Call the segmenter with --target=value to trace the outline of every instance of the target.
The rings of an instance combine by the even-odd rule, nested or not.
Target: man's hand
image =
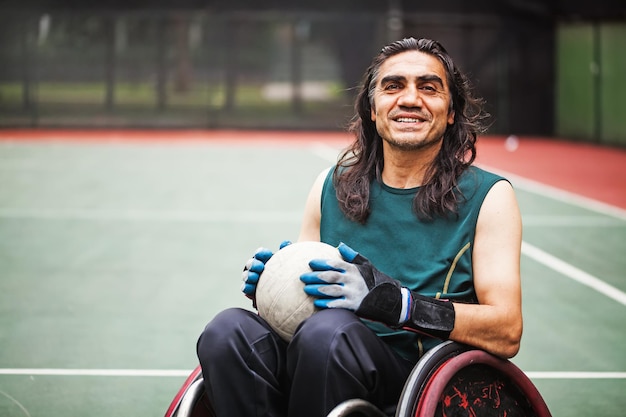
[[[361,317],[381,322],[395,328],[402,322],[406,320],[406,307],[403,312],[403,299],[410,297],[408,289],[402,287],[398,281],[393,279],[379,271],[364,257],[345,244],[341,243],[338,248],[343,260],[332,260],[314,259],[309,264],[313,272],[302,274],[301,279],[305,284],[305,293],[317,298],[314,303],[317,308],[343,308],[351,310]]]
[[[257,285],[261,275],[264,270],[266,262],[273,256],[273,252],[266,248],[259,248],[252,257],[246,263],[244,267],[242,277],[244,282],[243,283],[241,289],[244,294],[253,301],[253,305],[256,307],[256,303],[255,296]],[[286,240],[281,243],[279,249],[281,249],[291,244],[291,241]]]
[[[386,275],[375,268],[370,261],[343,243],[337,247],[344,260],[312,260],[309,264],[313,272],[303,274],[300,278],[305,284],[304,291],[317,299],[313,303],[319,308],[344,308],[354,311],[359,317],[381,322],[392,328],[401,328],[446,340],[454,327],[455,313],[453,302],[426,297],[401,286],[400,282]]]

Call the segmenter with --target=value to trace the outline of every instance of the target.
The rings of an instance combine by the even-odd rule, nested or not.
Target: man
[[[338,247],[344,261],[316,260],[311,263],[312,272],[301,276],[306,292],[315,297],[320,311],[301,324],[290,343],[282,341],[256,313],[232,308],[217,315],[198,339],[198,352],[208,395],[218,417],[259,416],[322,417],[344,400],[361,397],[386,410],[396,403],[412,367],[423,353],[446,338],[468,344],[508,359],[518,352],[522,329],[520,275],[521,219],[513,189],[505,179],[472,166],[481,117],[480,100],[471,97],[468,83],[439,42],[409,38],[386,45],[368,68],[356,104],[357,114],[351,127],[356,140],[341,156],[336,166],[322,173],[315,182],[307,200],[299,241],[320,240]],[[244,291],[252,300],[265,263],[273,253],[262,248],[244,268]]]

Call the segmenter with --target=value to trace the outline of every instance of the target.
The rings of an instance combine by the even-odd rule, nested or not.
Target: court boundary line
[[[562,202],[577,206],[622,220],[626,222],[626,211],[618,207],[551,186],[491,167],[483,166],[487,169],[497,172],[511,180],[514,185],[529,192]],[[543,250],[523,240],[522,245],[522,253],[534,260],[567,277],[600,293],[626,306],[626,293],[602,280]]]
[[[617,227],[626,227],[626,223],[618,219],[606,217],[606,216],[598,214],[589,216],[581,215],[567,215],[563,216],[559,215],[529,215],[523,216],[523,223],[524,227],[541,227],[545,226],[554,227],[588,227],[599,228],[608,227],[612,228]]]
[[[527,242],[522,241],[522,253],[527,256],[536,261],[565,276],[602,294],[612,299],[625,306],[626,306],[626,293],[598,278],[550,254]]]
[[[58,209],[54,208],[35,209],[23,208],[6,208],[0,207],[0,218],[32,220],[59,220],[64,221],[68,220],[85,221],[128,221],[157,222],[222,222],[245,223],[257,222],[270,223],[292,222],[301,220],[301,212],[297,210],[269,211],[252,211],[248,210],[236,211],[184,210],[134,209],[65,208]]]
[[[188,377],[193,370],[191,369],[84,369],[42,368],[0,368],[0,375],[9,376],[68,376],[72,377],[76,376],[101,377]],[[530,379],[626,379],[626,372],[616,371],[605,372],[600,371],[523,371]]]
[[[514,187],[555,200],[566,203],[575,205],[579,207],[617,218],[626,221],[626,210],[619,207],[601,201],[568,191],[514,174],[497,168],[482,164],[478,164],[483,168],[497,173],[505,177],[510,180]]]
[[[27,417],[31,417],[30,413],[22,403],[16,399],[6,392],[0,389],[0,394],[8,399],[20,409]]]
[[[101,369],[95,368],[91,369],[81,368],[0,368],[0,375],[13,376],[77,376],[114,377],[186,377],[193,371],[178,369],[171,370],[165,369]]]

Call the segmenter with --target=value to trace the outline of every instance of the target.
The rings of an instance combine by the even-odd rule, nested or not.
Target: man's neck
[[[431,147],[410,151],[384,146],[384,166],[382,176],[383,182],[390,187],[402,189],[414,188],[424,184],[427,171],[435,159],[441,146]]]

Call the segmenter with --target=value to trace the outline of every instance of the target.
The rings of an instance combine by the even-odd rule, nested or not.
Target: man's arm
[[[328,168],[319,174],[314,183],[310,191],[306,201],[300,233],[297,241],[320,241],[321,205],[321,195],[324,182],[330,168]]]
[[[512,186],[507,181],[500,181],[494,185],[485,198],[479,214],[473,251],[473,268],[475,289],[479,304],[454,303],[456,314],[454,328],[450,334],[450,339],[480,348],[502,357],[509,358],[517,354],[519,350],[522,332],[520,257],[522,233],[521,215]]]

